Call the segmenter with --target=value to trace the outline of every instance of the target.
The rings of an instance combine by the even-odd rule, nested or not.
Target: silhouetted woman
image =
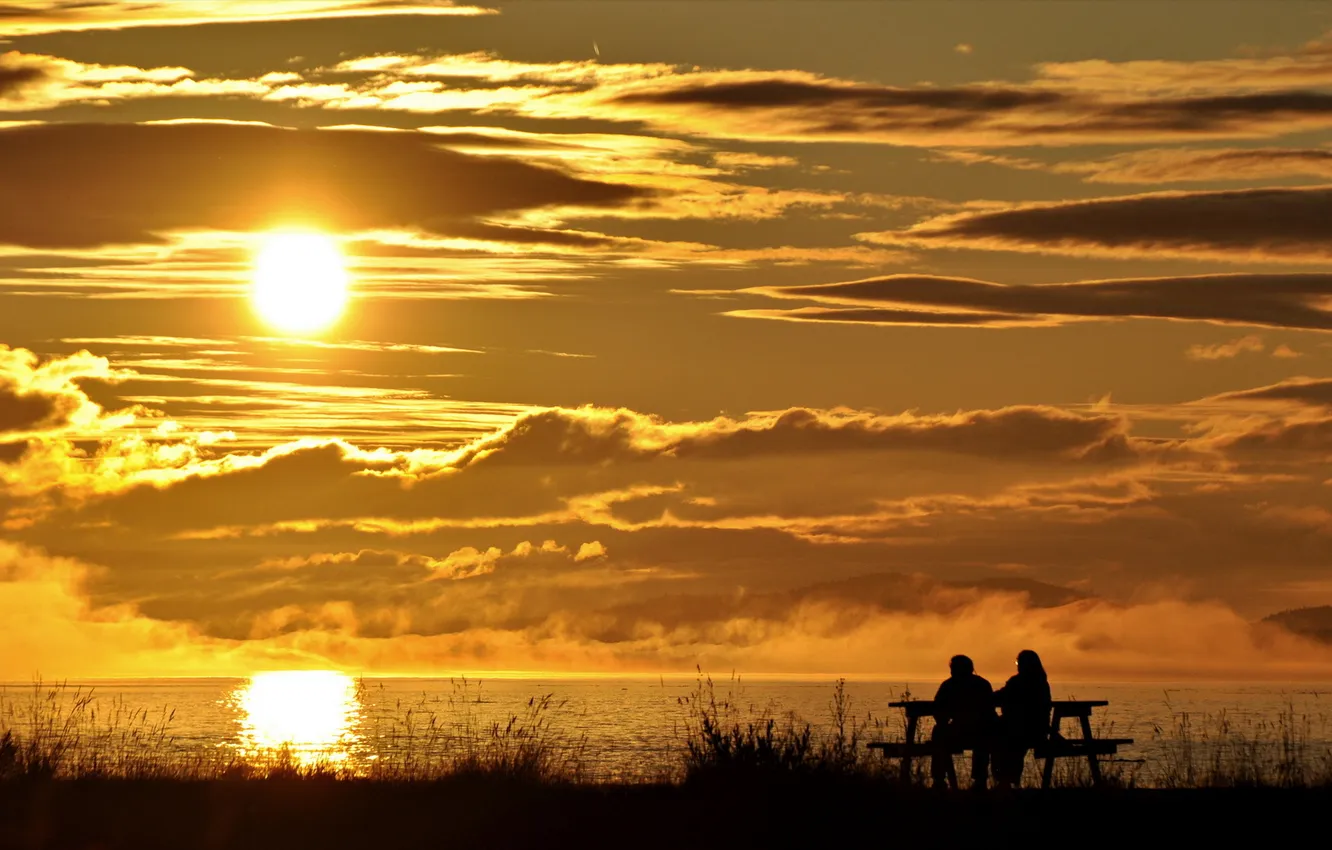
[[[1031,650],[1022,650],[1016,658],[1017,671],[995,695],[996,703],[1001,708],[1000,735],[994,765],[997,780],[1002,784],[1019,785],[1027,750],[1036,747],[1045,741],[1050,731],[1051,693],[1046,672],[1037,653]]]

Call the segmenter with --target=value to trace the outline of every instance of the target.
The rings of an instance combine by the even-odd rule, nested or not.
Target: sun
[[[253,307],[262,319],[277,330],[292,334],[311,334],[327,328],[341,316],[349,299],[350,282],[344,258],[335,240],[324,234],[311,231],[286,230],[269,233],[258,246],[254,256],[252,298]]]
[[[361,707],[354,682],[350,676],[335,671],[276,671],[255,674],[232,694],[232,700],[240,712],[240,745],[252,753],[261,754],[286,746],[300,764],[310,764],[322,759],[336,761],[347,757],[348,747],[354,737],[354,725]]]

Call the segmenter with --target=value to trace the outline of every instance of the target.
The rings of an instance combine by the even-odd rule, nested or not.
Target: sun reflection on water
[[[263,756],[285,748],[297,764],[308,765],[323,761],[345,761],[355,738],[354,726],[361,708],[354,680],[349,676],[335,671],[276,671],[256,674],[234,692],[232,698],[241,713],[241,749],[246,755]]]

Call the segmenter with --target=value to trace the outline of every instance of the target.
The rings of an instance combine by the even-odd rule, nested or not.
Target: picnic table
[[[1034,748],[1034,756],[1038,761],[1043,759],[1042,788],[1048,788],[1051,784],[1055,759],[1069,757],[1086,757],[1093,784],[1101,784],[1102,778],[1098,757],[1117,754],[1118,747],[1133,744],[1133,738],[1095,738],[1090,723],[1092,708],[1108,706],[1107,700],[1056,700],[1052,702],[1050,727],[1046,739]],[[941,752],[941,745],[933,741],[917,741],[918,724],[921,717],[935,717],[935,705],[931,699],[890,702],[889,707],[902,708],[906,714],[906,740],[902,742],[873,742],[868,747],[880,750],[886,758],[900,758],[900,776],[904,782],[909,781],[911,762],[915,756],[948,755],[947,776],[952,787],[958,787],[951,756],[962,753],[964,747],[945,747]],[[1079,722],[1082,738],[1064,738],[1061,729],[1064,720],[1076,718]]]

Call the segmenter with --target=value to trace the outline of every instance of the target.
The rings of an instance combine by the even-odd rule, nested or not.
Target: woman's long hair
[[[1048,678],[1040,658],[1035,651],[1027,649],[1018,653],[1017,660],[1018,673],[1025,676],[1032,676],[1044,681]]]

